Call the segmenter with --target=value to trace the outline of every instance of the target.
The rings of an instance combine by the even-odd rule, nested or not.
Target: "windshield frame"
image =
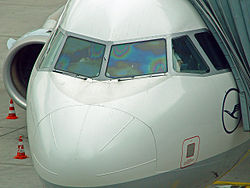
[[[152,36],[126,40],[112,41],[106,41],[90,37],[83,35],[70,32],[65,30],[59,26],[56,30],[52,32],[49,39],[44,46],[37,60],[35,66],[38,71],[57,72],[74,77],[76,77],[74,74],[68,74],[55,70],[55,64],[56,64],[67,39],[70,36],[81,39],[102,44],[106,46],[99,75],[98,77],[94,77],[93,79],[99,81],[116,81],[131,80],[139,78],[145,78],[163,76],[169,75],[176,76],[186,76],[205,77],[217,74],[223,73],[230,72],[230,69],[216,70],[203,50],[200,46],[198,42],[195,38],[194,35],[199,32],[207,31],[207,29],[195,29],[195,30],[176,33],[165,35]],[[165,39],[166,43],[166,50],[167,60],[166,64],[167,68],[167,72],[165,73],[141,75],[140,76],[121,78],[110,78],[106,76],[106,72],[108,67],[108,63],[112,45],[116,45],[128,43],[133,43],[154,40],[158,39]],[[195,46],[204,59],[207,65],[210,69],[210,72],[203,74],[198,74],[177,72],[174,70],[172,60],[172,39],[178,37],[185,35],[189,36]],[[56,58],[55,56],[54,61],[49,68],[40,68],[45,55],[48,51],[48,46],[51,45],[51,41],[53,41],[56,32],[61,31],[64,36],[64,40],[58,49],[56,53]],[[83,80],[87,78],[77,77]],[[91,79],[93,78],[88,78]]]
[[[93,79],[94,78],[99,77],[101,70],[103,62],[105,50],[106,50],[106,45],[90,40],[82,39],[78,37],[68,36],[61,51],[56,63],[55,62],[54,70],[57,72],[73,75],[75,75],[75,77],[85,78],[89,78]],[[86,56],[82,54],[83,52],[85,53],[87,48],[88,51],[99,46],[101,49],[101,55],[96,62],[97,63],[96,68],[96,70],[93,69],[93,66],[90,71],[86,71],[86,67],[87,68],[95,63],[95,59],[91,58],[92,54],[93,53],[89,54],[87,52],[87,56]],[[73,50],[73,57],[77,57],[75,55],[78,51],[84,44],[92,45],[88,47],[83,49],[83,51],[81,51],[81,55],[79,56],[79,60],[75,61],[73,61],[72,56],[67,53],[69,52],[67,52],[69,49]],[[69,66],[63,67],[65,68],[60,68],[60,66],[64,66],[61,58],[65,55],[70,58],[69,62],[68,63]],[[84,59],[84,58],[91,59],[87,64],[83,62],[81,62],[80,59]],[[70,67],[72,66],[76,66],[79,68],[72,70]],[[83,66],[81,71],[79,71],[80,66]],[[72,45],[72,41],[74,43],[76,42],[77,44]],[[68,45],[72,46],[72,48],[70,47]]]
[[[195,34],[204,32],[208,32],[209,30],[205,28],[201,29],[197,29],[190,31],[182,32],[178,33],[174,33],[170,35],[169,36],[167,40],[168,40],[169,60],[169,73],[174,76],[189,76],[202,77],[206,77],[218,74],[222,74],[224,73],[231,72],[230,69],[227,69],[217,70],[212,63],[205,52],[204,51],[198,41],[195,37]],[[181,37],[184,36],[188,36],[189,38],[192,42],[194,46],[205,62],[209,69],[209,72],[202,74],[193,73],[181,72],[176,72],[173,66],[172,53],[172,40],[175,38]]]
[[[164,35],[140,38],[127,40],[115,41],[106,41],[99,39],[94,38],[87,36],[74,33],[69,31],[65,31],[62,27],[58,27],[52,34],[46,45],[44,46],[45,48],[41,57],[41,59],[39,65],[39,71],[46,71],[59,73],[70,76],[75,77],[82,79],[92,79],[100,81],[117,80],[127,80],[139,78],[153,77],[165,75],[169,72],[168,50],[168,35]],[[160,73],[147,74],[134,76],[121,78],[111,78],[105,75],[108,67],[108,64],[112,46],[121,44],[130,43],[144,42],[157,40],[161,40],[162,38],[165,42],[166,62],[166,72]],[[63,48],[68,38],[68,37],[72,37],[96,43],[101,44],[105,46],[105,49],[103,57],[99,74],[97,77],[91,77],[93,78],[86,77],[72,73],[55,69],[56,63],[57,63]],[[55,54],[54,61],[55,62],[51,63],[50,67],[42,68],[41,65],[48,52],[50,46],[55,38],[56,34],[56,33],[60,32],[63,34],[63,38],[62,42],[59,46]]]
[[[47,46],[46,44],[45,49],[42,55],[39,65],[39,70],[44,71],[53,71],[55,64],[57,61],[64,45],[67,38],[66,36],[66,32],[59,27],[53,32],[53,33],[51,37],[47,43]],[[48,54],[51,48],[50,48],[55,39],[55,37],[59,34],[57,33],[61,32],[63,36],[62,37],[62,43],[60,44],[59,45],[58,49],[56,50],[54,58],[54,62],[51,63],[49,67],[42,67],[43,62],[46,57]]]
[[[64,31],[65,39],[62,45],[60,50],[59,51],[55,60],[51,67],[52,67],[51,71],[55,72],[60,73],[74,77],[75,77],[83,79],[89,79],[100,80],[100,79],[102,72],[106,51],[107,53],[107,47],[108,49],[107,43],[106,41],[100,40],[95,38],[89,37],[82,35],[74,33],[68,31]],[[103,55],[101,64],[98,76],[94,77],[89,77],[70,72],[59,70],[55,67],[62,52],[62,48],[63,49],[65,45],[67,40],[70,37],[75,38],[77,39],[91,42],[103,45],[105,49],[104,51],[104,55]],[[60,30],[63,30],[61,27]]]

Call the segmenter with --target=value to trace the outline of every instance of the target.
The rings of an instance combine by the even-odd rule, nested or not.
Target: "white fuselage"
[[[227,91],[231,88],[237,88],[230,70],[216,71],[211,62],[207,63],[211,71],[205,74],[179,73],[174,70],[172,63],[172,51],[171,40],[178,35],[186,35],[206,28],[200,18],[187,1],[165,0],[114,1],[106,0],[101,2],[90,0],[85,1],[75,0],[68,3],[57,27],[67,36],[76,35],[82,38],[97,40],[107,45],[103,62],[107,64],[108,52],[112,45],[121,43],[162,38],[166,39],[167,62],[168,68],[167,72],[155,76],[151,75],[122,80],[114,79],[82,79],[52,71],[52,69],[39,69],[35,66],[30,79],[27,98],[27,121],[30,147],[35,168],[41,178],[46,181],[59,186],[84,187],[92,187],[114,185],[162,175],[176,170],[185,171],[197,169],[204,173],[192,173],[196,177],[189,178],[191,174],[170,178],[167,182],[147,184],[156,187],[186,187],[193,187],[185,182],[201,182],[194,186],[198,187],[209,182],[213,181],[211,170],[206,170],[210,163],[217,164],[211,159],[241,145],[249,140],[249,133],[243,133],[242,124],[231,134],[226,133],[222,126],[223,100]],[[227,104],[230,108],[239,103],[237,94]],[[245,150],[241,149],[238,156],[232,155],[230,162],[238,159]],[[221,173],[231,165],[223,165],[216,170]],[[226,122],[230,129],[234,126],[235,120]],[[105,78],[105,66],[102,65],[101,78]],[[42,54],[37,63],[41,62]],[[132,187],[127,184],[123,187]],[[148,186],[141,185],[135,188]]]
[[[118,82],[88,82],[55,73],[37,72],[33,81],[32,94],[28,101],[28,107],[27,111],[29,136],[33,160],[37,171],[41,177],[56,184],[59,177],[61,185],[88,186],[104,185],[102,183],[115,184],[151,176],[181,168],[183,144],[185,139],[197,136],[200,140],[197,156],[191,164],[208,159],[233,148],[248,140],[250,136],[242,131],[242,127],[238,128],[232,135],[228,135],[223,129],[221,122],[221,109],[224,93],[229,88],[234,87],[231,73],[226,73],[209,77],[201,78],[181,76],[168,76],[152,78],[147,78],[130,81]],[[98,101],[101,94],[103,101]]]

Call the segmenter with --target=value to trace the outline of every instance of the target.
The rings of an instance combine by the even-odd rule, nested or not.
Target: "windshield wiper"
[[[84,80],[90,79],[89,78],[82,75],[76,74],[75,78],[76,77]]]
[[[116,79],[119,81],[123,81],[136,79],[145,78],[150,78],[154,77],[163,76],[167,74],[165,73],[157,73],[155,74],[141,75],[126,77]]]
[[[60,73],[60,74],[64,74],[64,72],[59,70],[55,70],[54,68],[53,72]]]
[[[85,76],[74,73],[69,72],[65,71],[59,70],[54,69],[53,72],[59,73],[62,74],[67,75],[78,78],[85,80],[90,79],[92,79]]]
[[[71,73],[66,71],[58,70],[54,69],[53,72],[60,73],[61,74],[68,75],[74,77],[76,77],[76,74],[75,73]]]

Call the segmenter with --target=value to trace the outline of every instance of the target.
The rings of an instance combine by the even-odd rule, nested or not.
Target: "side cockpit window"
[[[73,37],[68,37],[63,48],[61,53],[55,66],[55,70],[64,72],[65,73],[69,73],[74,75],[86,77],[91,78],[97,77],[100,73],[103,58],[105,50],[105,45],[94,42],[89,41]]]
[[[57,30],[55,34],[51,39],[48,45],[47,50],[46,50],[44,55],[43,56],[42,62],[40,68],[42,69],[46,69],[51,67],[54,62],[60,46],[62,45],[64,39],[64,35],[59,31]]]
[[[207,73],[209,72],[209,68],[191,41],[188,36],[181,36],[183,37],[174,38],[172,41],[172,55],[173,67],[176,72],[186,73],[203,74]]]
[[[109,60],[106,73],[106,76],[110,78],[120,78],[133,77],[137,76],[154,74],[167,72],[166,44],[165,39],[158,39],[160,40],[155,40],[139,42],[125,44],[113,45],[111,49]]]
[[[228,69],[229,69],[229,65],[221,49],[216,41],[210,32],[203,32],[201,33],[195,34],[195,37],[208,57],[209,58],[211,62],[217,70]]]

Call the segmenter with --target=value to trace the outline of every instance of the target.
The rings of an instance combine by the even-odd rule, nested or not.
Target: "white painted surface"
[[[69,5],[67,11],[64,16],[61,27],[66,30],[75,33],[107,41],[115,41],[149,37],[160,35],[165,35],[173,33],[205,28],[203,23],[197,13],[189,2],[185,0],[125,0],[104,0],[100,1],[96,0],[72,0]]]
[[[182,146],[185,139],[196,136],[200,137],[199,151],[193,164],[225,152],[248,140],[249,134],[243,132],[242,127],[238,129],[231,135],[227,135],[224,131],[221,124],[221,107],[225,91],[230,87],[236,87],[231,80],[231,72],[207,77],[181,76],[164,76],[156,78],[147,78],[118,82],[109,82],[107,88],[107,82],[96,81],[90,82],[55,73],[37,72],[33,81],[33,86],[30,91],[29,106],[33,109],[35,126],[34,137],[30,137],[35,148],[31,147],[41,165],[36,165],[36,169],[43,178],[51,182],[77,186],[81,185],[83,175],[87,177],[84,181],[86,186],[120,183],[137,179],[180,168],[182,157]],[[87,171],[80,171],[65,182],[68,173],[65,174],[63,169],[68,169],[69,174],[77,171],[79,165]],[[127,151],[126,161],[122,161],[124,151]],[[38,151],[35,143],[44,149]],[[138,125],[134,127],[134,118]],[[70,87],[71,80],[76,80]],[[41,166],[49,167],[46,171]],[[125,83],[127,90],[122,89]],[[47,172],[55,172],[56,176]],[[67,166],[60,166],[63,162]],[[30,118],[32,113],[29,113],[28,118]],[[217,80],[217,76],[223,78]],[[67,88],[67,93],[63,88]],[[217,87],[222,88],[217,91]],[[78,90],[73,88],[83,88]]]

